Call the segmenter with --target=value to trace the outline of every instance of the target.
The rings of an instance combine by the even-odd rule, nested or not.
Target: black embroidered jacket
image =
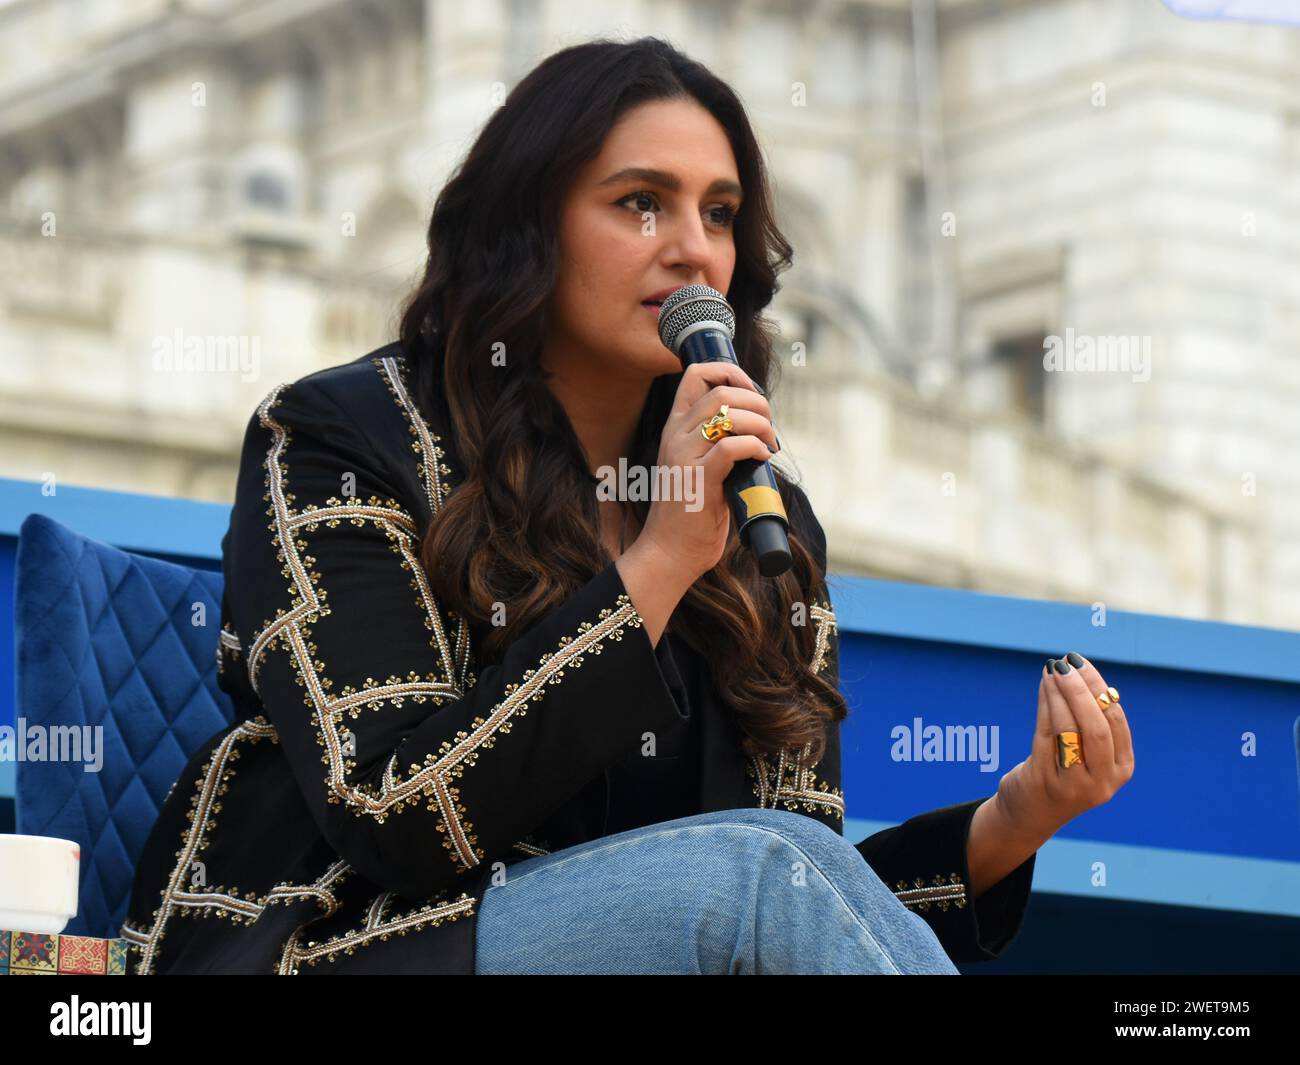
[[[356,360],[277,387],[262,401],[247,427],[230,526],[222,545],[225,586],[218,654],[221,686],[236,706],[236,724],[201,744],[172,789],[144,846],[122,935],[132,943],[136,972],[404,972],[473,974],[475,909],[495,869],[604,835],[609,767],[638,749],[643,732],[661,733],[683,719],[683,687],[667,638],[653,648],[613,562],[511,645],[500,663],[475,672],[475,636],[466,621],[434,600],[417,557],[424,527],[455,485],[445,413],[417,405],[399,345],[390,344]],[[922,814],[855,845],[901,902],[923,915],[955,962],[993,959],[1016,936],[1028,902],[1034,856],[977,900],[971,899],[965,846],[971,818],[983,798]],[[700,705],[700,812],[765,805],[803,812],[844,833],[838,728],[820,764],[804,765],[799,751],[779,759],[743,757],[737,727],[715,698]],[[837,681],[838,637],[830,602],[815,606],[817,668]],[[790,522],[825,568],[826,537],[799,489]]]

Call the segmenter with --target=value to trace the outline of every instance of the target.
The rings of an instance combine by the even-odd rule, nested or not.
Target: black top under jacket
[[[411,392],[411,370],[397,343],[275,388],[259,405],[246,429],[230,526],[222,544],[225,581],[218,655],[219,683],[235,705],[235,724],[203,742],[170,791],[142,853],[123,930],[137,973],[473,973],[476,911],[494,868],[657,821],[724,809],[767,807],[801,811],[844,834],[839,727],[819,764],[804,765],[799,751],[780,758],[744,756],[738,727],[717,696],[702,657],[670,632],[653,647],[613,562],[509,646],[500,662],[476,673],[472,627],[433,598],[418,559],[423,530],[460,477],[443,396],[427,411]],[[971,817],[985,797],[924,813],[854,845],[903,903],[924,917],[954,962],[994,959],[1018,933],[1029,898],[1035,855],[977,899],[971,899],[966,847]],[[838,634],[828,598],[810,610],[817,629],[816,669],[838,684]],[[791,526],[825,570],[826,538],[803,491],[794,486]],[[642,758],[641,737],[650,732],[664,744],[653,759]]]

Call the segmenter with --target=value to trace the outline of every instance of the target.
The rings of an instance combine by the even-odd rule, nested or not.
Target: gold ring
[[[1102,709],[1106,709],[1120,701],[1120,695],[1117,689],[1112,686],[1096,697],[1099,704]]]
[[[700,426],[700,430],[705,439],[711,443],[715,442],[722,437],[733,433],[733,424],[728,415],[728,404],[722,404],[718,412]]]
[[[1067,769],[1077,764],[1083,764],[1084,760],[1078,732],[1071,731],[1058,733],[1058,762],[1061,768]]]

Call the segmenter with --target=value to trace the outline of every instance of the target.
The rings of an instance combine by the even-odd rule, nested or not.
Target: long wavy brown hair
[[[422,542],[421,563],[440,602],[486,632],[475,651],[480,668],[499,661],[507,645],[572,595],[613,560],[601,541],[596,483],[566,412],[544,383],[539,358],[547,327],[547,303],[557,281],[559,210],[572,175],[598,154],[608,131],[628,109],[651,100],[692,98],[708,110],[728,133],[747,201],[735,220],[736,265],[727,297],[736,314],[735,350],[741,366],[767,393],[776,361],[762,312],[775,293],[777,273],[791,264],[792,249],[776,225],[764,163],[741,101],[721,79],[658,38],[625,42],[598,40],[567,48],[544,59],[507,95],[437,198],[427,235],[429,254],[423,278],[404,306],[399,335],[421,403],[443,403],[452,428],[451,446],[466,475],[436,514]],[[670,620],[669,629],[704,655],[719,693],[733,712],[748,755],[810,746],[813,761],[821,759],[828,730],[848,713],[840,691],[812,671],[816,626],[806,607],[825,598],[825,575],[797,533],[790,481],[778,473],[781,496],[791,518],[792,568],[779,578],[762,578],[733,526],[717,566],[695,581]],[[652,468],[681,374],[655,378],[639,420],[628,462]],[[494,343],[509,351],[510,373],[491,363]],[[651,502],[629,503],[643,527]],[[505,604],[506,625],[492,624],[495,604]]]

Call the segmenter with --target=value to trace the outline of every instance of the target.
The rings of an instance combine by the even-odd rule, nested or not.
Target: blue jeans
[[[753,808],[719,811],[648,825],[516,863],[506,869],[506,882],[488,887],[481,900],[477,920],[476,974],[960,974],[923,918],[900,903],[848,840],[814,818],[793,811]]]

